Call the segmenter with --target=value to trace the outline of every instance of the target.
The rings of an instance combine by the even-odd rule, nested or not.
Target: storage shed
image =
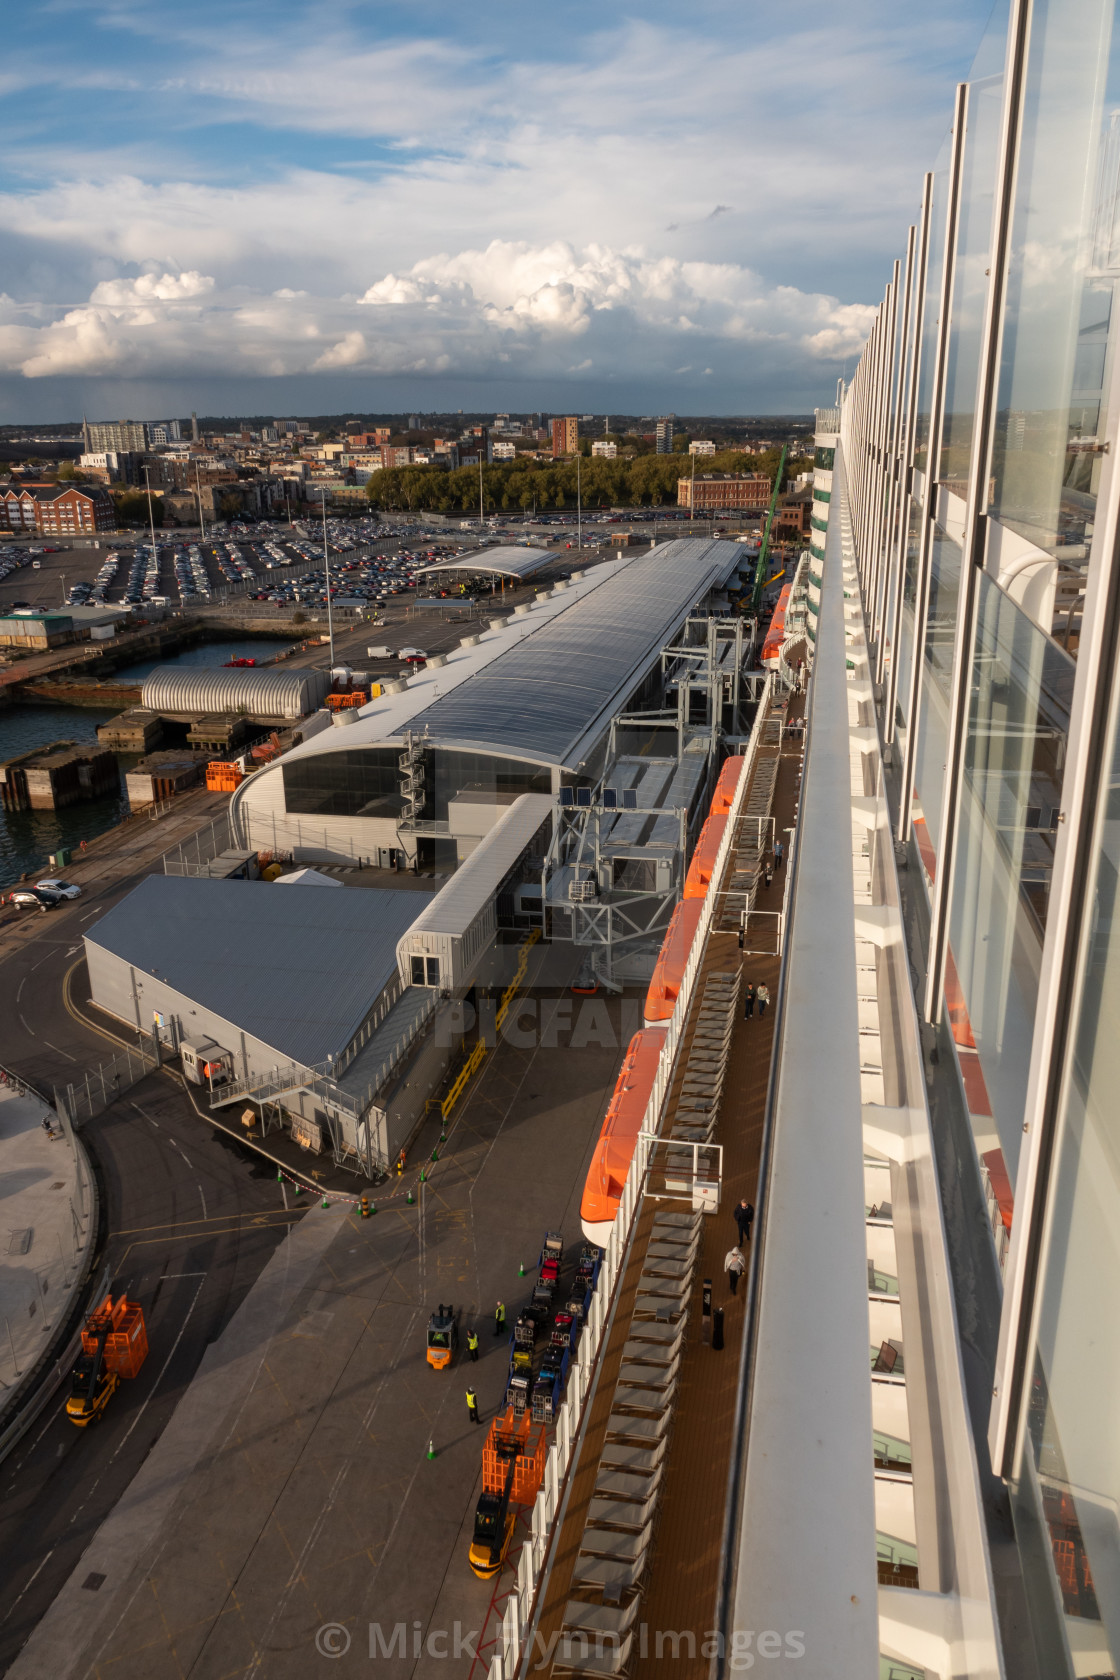
[[[239,713],[264,721],[305,717],[320,706],[331,684],[327,671],[287,666],[279,668],[184,668],[162,665],[151,672],[142,685],[142,705],[166,717],[196,718],[204,714]]]
[[[465,987],[494,938],[497,927],[497,899],[500,888],[528,852],[544,853],[547,842],[544,826],[551,821],[551,796],[525,793],[518,797],[398,942],[397,957],[402,984],[431,987],[456,993]]]

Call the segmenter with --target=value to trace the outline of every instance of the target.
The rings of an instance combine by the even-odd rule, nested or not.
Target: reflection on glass
[[[961,546],[936,526],[932,543],[928,613],[920,691],[915,772],[915,803],[914,823],[917,841],[928,873],[933,877],[942,811],[951,684],[962,561]]]
[[[970,83],[962,167],[961,200],[953,278],[951,328],[946,367],[945,411],[938,478],[963,496],[967,494],[968,465],[973,429],[982,328],[989,283],[991,228],[1003,98],[1003,67],[996,73]]]
[[[1120,86],[1113,29],[1114,0],[1036,0],[1033,7],[999,389],[991,513],[1058,559],[1053,625],[1074,652],[1092,534],[1102,459],[1104,410],[1112,360],[1114,291],[1120,268],[1118,101]]]
[[[942,144],[934,170],[930,205],[929,246],[926,262],[925,292],[915,422],[914,470],[924,474],[927,466],[932,408],[938,318],[944,261],[949,163],[951,147],[951,135]]]
[[[1073,665],[986,573],[981,577],[949,938],[964,1012],[953,1025],[957,1040],[977,1050],[998,1138],[1012,1184],[1017,1168],[1044,930],[1050,886],[1073,684]]]
[[[1015,1490],[1019,1504],[1032,1504],[1036,1532],[1047,1537],[1062,1614],[1059,1624],[1080,1674],[1112,1674],[1120,1647],[1120,1430],[1116,1415],[1120,1388],[1120,1339],[1115,1332],[1115,1304],[1120,1296],[1120,762],[1114,720],[1109,788],[1099,827],[1091,893],[1084,969],[1074,1010],[1072,1055],[1065,1086],[1040,1259],[1040,1288],[1034,1328],[1033,1380],[1022,1425],[1022,1453],[1030,1461]]]
[[[909,728],[908,710],[913,654],[918,546],[922,514],[917,500],[911,499],[903,560],[902,600],[899,627],[898,674],[896,689],[896,733],[900,752],[904,750]]]

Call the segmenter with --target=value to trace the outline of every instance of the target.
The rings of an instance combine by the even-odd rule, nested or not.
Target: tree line
[[[583,507],[596,508],[677,505],[678,479],[691,475],[692,459],[678,455],[643,455],[632,459],[582,459],[578,470]],[[449,471],[433,465],[383,469],[373,474],[366,488],[370,504],[381,509],[477,514],[479,506],[479,467],[463,467]],[[525,459],[482,466],[482,491],[484,511],[544,511],[574,508],[577,502],[577,468],[574,458],[552,462]],[[761,473],[773,483],[781,453],[776,448],[759,455],[727,452],[696,459],[696,476],[712,472]],[[786,479],[812,463],[800,460],[787,463]]]

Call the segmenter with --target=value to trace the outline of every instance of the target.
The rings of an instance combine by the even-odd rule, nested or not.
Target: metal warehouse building
[[[165,717],[195,717],[206,714],[243,712],[255,718],[270,720],[302,718],[321,706],[330,686],[329,672],[302,668],[185,668],[166,666],[153,669],[142,685],[142,706]]]

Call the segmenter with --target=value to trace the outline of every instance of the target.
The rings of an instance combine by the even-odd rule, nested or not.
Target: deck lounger
[[[691,1274],[691,1260],[686,1257],[665,1258],[660,1256],[651,1256],[648,1251],[642,1272],[643,1279],[656,1278],[668,1281],[681,1281]]]
[[[662,1473],[660,1467],[651,1475],[630,1473],[606,1467],[599,1470],[594,1493],[599,1496],[621,1498],[644,1504],[656,1494],[660,1485]]]
[[[618,1383],[622,1385],[663,1392],[676,1384],[676,1363],[665,1368],[637,1362],[628,1361],[623,1363],[619,1370]]]
[[[681,1243],[662,1240],[658,1238],[651,1241],[647,1250],[647,1257],[654,1257],[663,1259],[676,1258],[688,1258],[699,1245],[694,1239],[689,1239]]]
[[[605,1527],[622,1529],[638,1533],[651,1521],[651,1514],[647,1504],[628,1502],[606,1497],[592,1497],[588,1513],[588,1525],[595,1528]]]
[[[598,1557],[581,1552],[577,1557],[572,1576],[572,1585],[589,1589],[600,1588],[607,1592],[613,1591],[619,1593],[632,1590],[640,1578],[641,1566],[627,1562]]]
[[[622,1356],[623,1363],[636,1362],[646,1366],[661,1370],[672,1366],[679,1360],[681,1349],[680,1342],[666,1345],[655,1342],[630,1339],[624,1345]]]
[[[639,1565],[648,1547],[653,1523],[647,1523],[640,1534],[625,1532],[617,1529],[593,1528],[586,1529],[580,1546],[580,1552]]]
[[[607,1434],[618,1439],[650,1446],[660,1440],[668,1426],[669,1414],[664,1410],[658,1417],[634,1417],[613,1411],[607,1422]]]
[[[687,1314],[687,1306],[683,1301],[678,1302],[666,1297],[653,1295],[640,1295],[636,1297],[634,1312],[636,1317],[660,1320],[674,1326],[683,1314]]]
[[[663,1278],[652,1275],[643,1269],[639,1286],[645,1294],[677,1301],[684,1297],[690,1288],[691,1279],[688,1275],[678,1278]]]
[[[651,1445],[616,1443],[605,1443],[600,1455],[600,1466],[630,1472],[651,1474],[658,1469],[664,1458],[666,1443],[662,1440]]]
[[[623,1674],[633,1642],[633,1633],[626,1634],[619,1645],[601,1635],[599,1645],[594,1634],[581,1634],[579,1630],[573,1630],[569,1636],[562,1635],[553,1657],[552,1672],[595,1676],[610,1680]]]
[[[704,1216],[698,1212],[674,1211],[661,1211],[655,1216],[654,1229],[662,1227],[680,1230],[699,1231]]]
[[[667,1391],[657,1387],[639,1386],[617,1386],[614,1395],[614,1406],[617,1411],[632,1411],[647,1414],[659,1415],[672,1404],[676,1386],[675,1375]]]
[[[679,1325],[665,1325],[644,1322],[639,1325],[631,1325],[628,1338],[635,1341],[652,1345],[657,1345],[675,1351],[680,1344],[683,1327]]]
[[[592,1604],[578,1600],[570,1600],[565,1609],[563,1626],[588,1630],[621,1636],[627,1632],[637,1615],[641,1600],[636,1599],[626,1606],[616,1606],[608,1604]]]

